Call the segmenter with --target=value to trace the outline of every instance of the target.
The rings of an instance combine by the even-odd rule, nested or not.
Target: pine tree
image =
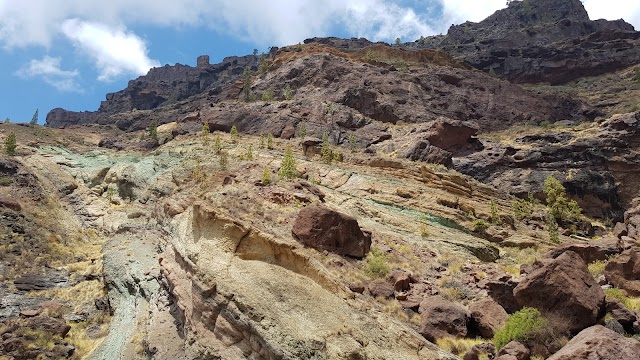
[[[249,145],[247,151],[245,155],[246,160],[253,160],[253,158],[252,145]]]
[[[329,164],[332,162],[333,158],[333,153],[330,142],[329,141],[329,135],[327,131],[326,130],[323,134],[322,144],[321,149],[321,155],[322,161]]]
[[[7,137],[5,140],[5,153],[10,156],[15,156],[17,144],[16,143],[16,136],[14,132],[11,132]]]
[[[215,136],[214,142],[213,149],[216,154],[220,154],[220,153],[222,150],[221,138],[219,134]]]
[[[39,116],[39,110],[37,109],[34,114],[30,122],[31,125],[37,125]]]
[[[237,143],[238,141],[239,136],[238,131],[236,125],[233,125],[230,131],[230,132],[232,143]]]
[[[492,224],[497,225],[501,225],[501,220],[498,212],[498,208],[496,203],[492,200],[490,202],[490,219]]]
[[[550,241],[554,243],[559,243],[559,230],[557,222],[555,217],[550,210],[547,214],[546,223],[549,234]]]
[[[245,101],[249,102],[251,99],[251,90],[252,84],[251,80],[252,74],[250,66],[246,66],[243,72],[243,90]]]
[[[149,138],[153,139],[154,140],[158,140],[157,128],[157,124],[154,120],[149,126],[148,132]]]
[[[267,184],[268,186],[271,182],[271,173],[269,169],[267,168],[265,168],[263,172],[262,177],[261,183],[266,186]]]
[[[206,144],[208,141],[208,137],[210,133],[209,125],[206,121],[203,125],[201,132],[201,137],[204,143]]]
[[[285,100],[291,100],[293,97],[293,92],[291,88],[290,84],[287,84],[285,88],[284,93]]]
[[[350,150],[353,152],[355,152],[357,145],[357,138],[355,134],[356,133],[350,133],[348,141]]]
[[[269,133],[267,139],[267,149],[273,149],[273,137],[271,133]]]
[[[292,179],[296,177],[296,164],[295,159],[293,156],[291,147],[287,146],[284,154],[279,172],[280,176],[285,179]]]
[[[222,170],[226,170],[228,167],[228,155],[226,151],[221,151],[219,156],[219,163],[220,167]]]
[[[265,147],[265,139],[263,134],[261,132],[259,139],[259,148],[264,149]]]

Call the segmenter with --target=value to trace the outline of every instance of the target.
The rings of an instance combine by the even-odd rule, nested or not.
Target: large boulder
[[[13,199],[8,198],[0,196],[0,208],[6,208],[15,211],[21,211],[22,207],[19,202]]]
[[[605,278],[613,286],[626,290],[629,295],[634,296],[640,296],[640,252],[636,249],[629,249],[610,261],[605,268]]]
[[[428,134],[427,139],[432,145],[444,150],[454,151],[469,144],[474,136],[478,133],[479,128],[476,123],[449,119],[444,117],[440,117],[430,127]]]
[[[585,359],[602,360],[609,359],[613,360],[632,359],[640,359],[640,342],[633,339],[628,339],[621,335],[600,325],[597,325],[584,330],[577,335],[558,352],[547,359],[550,360],[566,360]]]
[[[521,343],[513,340],[499,350],[497,360],[530,360],[530,350],[526,346]]]
[[[594,325],[604,310],[605,302],[605,294],[589,272],[586,264],[579,255],[571,251],[567,251],[555,259],[545,259],[534,264],[536,268],[522,280],[514,290],[514,296],[519,305],[535,308],[548,315],[555,317],[560,317],[566,322],[567,330],[577,332],[589,326]]]
[[[472,303],[469,307],[471,319],[470,328],[475,330],[484,338],[489,339],[493,338],[495,332],[504,325],[508,317],[507,313],[502,306],[491,299],[489,298]]]
[[[622,242],[616,239],[611,239],[606,241],[583,243],[577,243],[565,245],[552,250],[547,255],[547,257],[556,258],[567,251],[572,251],[576,253],[588,264],[597,261],[605,260],[614,255],[616,255],[622,252],[623,248]]]
[[[507,313],[511,314],[521,309],[521,308],[514,296],[513,291],[518,284],[518,282],[514,281],[510,276],[506,275],[497,279],[491,280],[486,282],[485,287],[489,296],[496,302],[505,309]]]
[[[418,332],[428,340],[434,342],[438,339],[449,336],[460,337],[466,337],[468,330],[469,315],[466,309],[461,305],[439,296],[425,298],[420,305],[421,321]]]
[[[320,250],[325,250],[336,253],[343,256],[349,256],[357,258],[362,258],[369,252],[371,245],[371,234],[361,230],[356,219],[323,206],[314,204],[306,207],[300,211],[292,229],[292,235],[301,242],[307,246]]]

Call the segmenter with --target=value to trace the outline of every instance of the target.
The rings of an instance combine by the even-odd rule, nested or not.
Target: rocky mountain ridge
[[[477,23],[466,22],[459,25],[453,25],[446,35],[422,38],[411,46],[440,49],[474,67],[516,83],[540,83],[561,84],[586,76],[593,76],[626,68],[640,62],[640,32],[635,31],[634,27],[623,20],[610,21],[604,20],[591,20],[580,0],[526,0],[511,2],[508,7]]]

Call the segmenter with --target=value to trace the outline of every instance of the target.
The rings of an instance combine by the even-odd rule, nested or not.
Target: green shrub
[[[262,179],[261,181],[263,185],[267,185],[271,184],[271,173],[269,169],[267,168],[265,168],[262,175]]]
[[[228,167],[228,155],[226,151],[220,151],[219,156],[219,165],[222,170],[226,170]]]
[[[495,333],[493,340],[496,350],[500,350],[505,345],[512,341],[517,341],[521,342],[525,341],[535,332],[544,327],[546,322],[538,310],[530,307],[524,307],[524,308],[510,316],[505,323],[504,326]]]
[[[261,132],[259,139],[259,148],[264,149],[265,147],[265,139],[263,134]]]
[[[517,220],[529,219],[532,217],[534,204],[531,202],[524,199],[520,199],[514,198],[512,202],[512,208],[514,216]]]
[[[295,158],[293,156],[291,147],[287,145],[284,155],[279,172],[279,175],[283,178],[288,180],[296,178],[297,174]]]
[[[329,141],[329,135],[327,131],[326,130],[323,134],[322,144],[321,149],[321,157],[323,162],[330,164],[333,160],[333,151],[331,145]]]
[[[205,145],[208,141],[208,137],[210,132],[209,126],[207,122],[206,121],[203,125],[201,132],[201,137],[204,144],[205,142]]]
[[[548,212],[546,219],[546,224],[549,235],[549,238],[551,242],[555,243],[559,243],[559,231],[558,224],[555,217],[553,216],[552,212]]]
[[[15,156],[16,152],[17,143],[16,140],[16,136],[14,132],[12,132],[6,137],[4,146],[5,150],[5,153],[10,156]]]
[[[488,226],[485,221],[481,219],[478,219],[474,221],[472,226],[473,230],[473,232],[480,233],[482,233],[488,229]]]
[[[10,177],[8,176],[0,176],[0,186],[8,186],[12,184],[14,180]]]
[[[158,139],[157,128],[157,122],[153,121],[149,126],[148,131],[148,135],[150,139],[156,140]]]
[[[273,141],[274,143],[273,135],[270,133],[269,132],[267,139],[267,149],[273,149]]]
[[[568,198],[565,188],[558,180],[551,176],[549,176],[544,183],[544,191],[546,198],[547,205],[551,214],[557,219],[565,221],[570,221],[578,219],[581,215],[582,210],[576,202]]]
[[[262,101],[268,102],[273,101],[274,97],[274,92],[273,88],[269,88],[264,92],[263,93],[261,97]]]
[[[498,208],[496,203],[492,200],[490,202],[490,220],[492,224],[497,225],[501,225],[502,221],[498,212]]]
[[[302,138],[306,137],[307,133],[307,129],[305,124],[303,123],[302,123],[298,126],[296,135],[298,138]]]
[[[232,143],[237,143],[238,141],[239,136],[238,131],[236,125],[233,125],[230,131],[230,135],[231,137]]]
[[[222,150],[221,138],[219,134],[215,136],[214,142],[213,149],[216,154],[220,154],[220,153]]]
[[[370,251],[367,255],[364,262],[365,266],[365,271],[371,276],[381,278],[385,277],[390,271],[390,267],[387,262],[386,255],[376,247],[372,247]]]
[[[357,138],[355,134],[356,133],[351,133],[348,140],[349,148],[352,152],[355,152],[357,145]]]
[[[284,93],[285,100],[291,100],[293,97],[293,92],[290,85],[288,83],[285,88]]]

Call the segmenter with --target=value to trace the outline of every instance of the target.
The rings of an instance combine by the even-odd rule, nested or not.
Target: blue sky
[[[107,93],[123,89],[129,80],[146,73],[150,67],[178,63],[194,65],[197,55],[208,54],[214,63],[226,56],[250,54],[254,48],[264,52],[270,47],[297,43],[314,36],[366,37],[372,40],[391,41],[400,36],[403,41],[412,41],[420,37],[446,32],[449,25],[467,20],[479,21],[507,4],[505,0],[272,0],[116,0],[104,1],[82,0],[0,0],[0,80],[5,90],[0,99],[0,120],[10,117],[14,122],[30,120],[35,110],[39,108],[41,124],[50,108],[59,107],[79,111],[95,111]],[[592,18],[625,19],[640,28],[640,1],[620,0],[584,0],[585,5]]]

